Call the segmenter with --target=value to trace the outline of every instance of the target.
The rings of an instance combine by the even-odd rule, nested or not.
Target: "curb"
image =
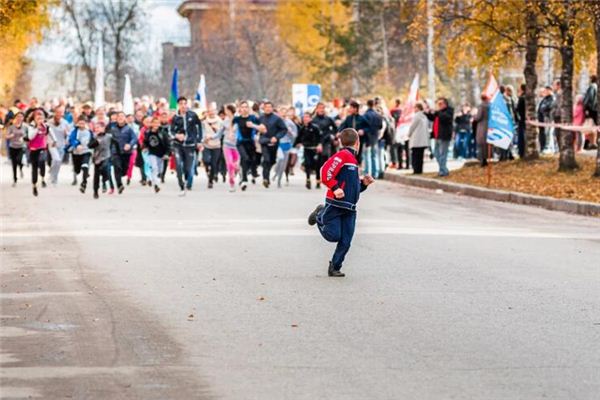
[[[440,189],[446,192],[459,194],[484,199],[539,207],[555,211],[560,211],[582,215],[600,215],[600,204],[596,203],[572,200],[560,199],[517,192],[504,191],[457,183],[445,182],[435,179],[410,176],[385,172],[384,179],[388,181],[421,188],[432,189]]]

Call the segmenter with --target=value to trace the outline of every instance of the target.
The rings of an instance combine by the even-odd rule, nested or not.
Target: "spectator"
[[[408,133],[408,140],[411,151],[411,156],[413,172],[415,174],[421,174],[423,171],[423,158],[425,149],[429,146],[429,140],[428,129],[429,125],[427,117],[424,113],[424,108],[423,104],[419,102],[415,106],[416,113],[415,114]]]
[[[541,95],[542,99],[538,105],[538,122],[549,123],[553,122],[552,111],[553,110],[554,98],[552,94],[552,90],[549,86],[541,89]],[[552,128],[539,127],[539,136],[540,152],[544,152],[546,150],[548,133],[551,133]]]
[[[517,121],[517,137],[518,153],[520,158],[524,158],[526,145],[525,141],[526,121],[526,106],[525,97],[526,85],[522,83],[519,88],[517,106],[516,114],[515,114]]]
[[[488,123],[489,109],[489,98],[484,93],[481,97],[482,102],[478,108],[478,112],[474,118],[474,120],[477,124],[476,131],[476,141],[478,148],[478,155],[481,167],[487,166],[488,149],[487,138]]]
[[[439,166],[439,171],[438,175],[442,177],[450,175],[447,166],[447,156],[450,142],[453,135],[453,121],[454,111],[452,107],[449,107],[448,102],[446,98],[439,98],[436,103],[436,111],[425,114],[429,120],[433,121],[433,136],[435,140],[435,145],[434,154]]]
[[[593,125],[598,125],[598,95],[597,76],[593,75],[591,78],[591,82],[585,94],[583,102],[584,106],[585,116],[593,121]],[[596,142],[597,132],[593,131],[589,137],[589,142],[588,149],[596,149],[597,147]]]

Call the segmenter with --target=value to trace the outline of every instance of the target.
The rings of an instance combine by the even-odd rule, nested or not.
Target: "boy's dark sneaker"
[[[38,196],[38,191],[36,186],[33,186],[33,194],[34,196]]]
[[[129,186],[131,181],[131,178],[127,178],[126,182],[127,186]]]
[[[317,222],[317,216],[320,211],[324,208],[324,205],[322,204],[318,204],[320,205],[317,205],[314,211],[309,215],[308,219],[308,223],[310,226],[314,226]]]
[[[263,185],[265,188],[269,188],[269,181],[267,180],[263,180]]]
[[[308,178],[308,180],[306,180],[306,184],[305,187],[310,190],[311,188],[311,182]]]
[[[158,193],[160,191],[160,187],[157,185],[155,185],[154,188],[155,193]]]
[[[241,190],[244,191],[247,189],[247,184],[246,182],[242,182],[241,185]]]
[[[46,188],[47,186],[47,185],[43,179],[41,182],[41,184],[42,188]]]
[[[122,194],[122,193],[124,190],[124,186],[122,185],[121,184],[118,188],[118,194]]]
[[[99,195],[97,191],[95,191],[93,195],[94,200],[95,199],[99,199]]]
[[[84,194],[86,190],[86,186],[83,182],[80,186],[80,189],[79,189],[82,194]]]
[[[316,189],[320,189],[321,188],[321,184],[320,181],[317,181],[316,185]]]
[[[338,269],[337,270],[331,261],[329,262],[328,275],[330,277],[345,277],[345,274],[343,273]]]

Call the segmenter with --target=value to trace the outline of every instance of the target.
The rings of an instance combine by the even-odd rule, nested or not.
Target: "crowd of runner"
[[[439,176],[448,175],[447,158],[479,158],[483,166],[488,158],[486,141],[488,100],[484,96],[478,108],[463,104],[456,113],[446,98],[439,98],[431,107],[427,101],[415,103],[408,129],[399,129],[400,116],[406,111],[398,98],[390,109],[382,98],[376,97],[363,103],[352,99],[319,104],[299,115],[294,107],[274,104],[267,100],[261,102],[239,101],[219,107],[213,102],[204,111],[184,97],[178,98],[176,110],[170,110],[165,98],[156,100],[144,96],[135,100],[133,114],[125,114],[118,103],[94,108],[91,102],[76,105],[64,98],[41,104],[34,97],[27,103],[16,100],[11,108],[0,107],[0,129],[3,138],[2,143],[12,167],[13,186],[24,177],[23,166],[30,166],[32,190],[35,197],[48,183],[56,185],[60,174],[70,161],[72,168],[72,186],[78,186],[81,193],[87,193],[90,179],[94,198],[98,198],[100,193],[121,194],[132,181],[134,170],[139,169],[140,183],[159,192],[168,175],[174,174],[182,197],[192,188],[199,175],[206,174],[207,187],[211,190],[218,181],[227,182],[230,191],[247,190],[249,184],[261,183],[266,188],[289,183],[289,176],[302,169],[307,189],[321,186],[321,167],[330,156],[340,149],[339,133],[347,127],[358,131],[360,143],[357,159],[363,173],[379,179],[387,169],[412,169],[415,174],[422,174],[425,154],[437,160]],[[501,160],[523,155],[525,122],[524,91],[520,88],[519,97],[514,97],[512,87],[507,86],[502,92],[515,123],[516,133],[513,147],[496,155]],[[543,89],[538,106],[541,122],[553,118],[549,113],[560,104],[560,87]],[[597,84],[594,76],[589,90],[575,105],[576,117],[582,113],[581,124],[585,118],[597,118],[585,112],[597,103]],[[540,150],[557,151],[551,131],[540,127]],[[581,135],[576,142],[578,149],[595,143],[595,138],[586,141]]]

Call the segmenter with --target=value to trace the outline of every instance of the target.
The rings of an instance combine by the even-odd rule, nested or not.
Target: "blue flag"
[[[486,88],[485,92],[491,100],[490,101],[487,138],[487,143],[505,150],[509,148],[513,140],[514,132],[514,123],[503,96],[500,92],[498,83],[492,74],[490,80]]]
[[[176,66],[173,71],[171,87],[169,98],[169,108],[174,111],[177,107],[177,100],[179,96],[178,93],[178,70]]]

